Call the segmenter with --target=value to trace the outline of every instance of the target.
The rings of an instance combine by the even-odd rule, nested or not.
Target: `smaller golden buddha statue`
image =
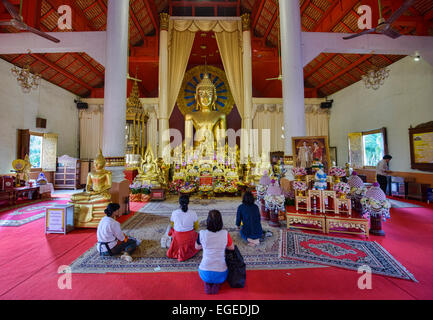
[[[105,216],[104,211],[106,207],[111,201],[111,197],[110,190],[112,186],[112,173],[104,168],[106,162],[100,149],[99,153],[94,161],[94,170],[88,173],[85,192],[75,194],[71,196],[71,202],[74,206],[74,211],[75,225],[78,227],[91,227],[96,228],[100,220]]]
[[[159,168],[157,160],[154,155],[152,148],[148,146],[140,167],[138,176],[135,178],[139,181],[143,183],[151,184],[153,188],[162,188],[165,184],[165,178],[164,180],[165,175]]]

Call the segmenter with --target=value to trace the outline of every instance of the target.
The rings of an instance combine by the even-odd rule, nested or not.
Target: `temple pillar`
[[[282,62],[282,73],[283,75],[282,86],[284,121],[285,155],[293,155],[292,144],[292,137],[306,135],[304,96],[304,86],[303,67],[301,21],[300,7],[298,1],[279,1],[280,17],[281,43],[282,52],[281,56]]]
[[[242,37],[243,49],[243,64],[244,86],[244,101],[243,124],[243,128],[246,134],[241,138],[241,163],[247,163],[248,159],[248,155],[252,154],[252,136],[251,132],[252,128],[252,110],[253,106],[252,97],[252,59],[251,36],[251,32],[250,15],[245,13],[242,17],[242,27],[243,33]]]
[[[106,158],[115,157],[125,157],[125,136],[126,114],[127,88],[128,41],[129,11],[129,0],[108,0],[107,27],[106,63],[105,78],[104,103],[103,131],[102,146],[103,154]],[[110,167],[106,169],[112,171],[112,182],[120,182],[124,180],[124,166],[119,167]]]
[[[167,151],[166,148],[170,138],[168,132],[169,128],[168,99],[168,65],[169,61],[168,54],[168,39],[169,19],[169,15],[165,13],[160,13],[160,37],[159,44],[160,42],[159,53],[159,122],[158,153],[157,151],[158,157],[166,159],[167,155],[162,154]]]
[[[129,0],[108,0],[107,29],[106,33],[107,37],[105,80],[104,101],[103,134],[102,149],[104,157],[124,157],[125,153],[125,136],[126,114],[127,88],[127,70],[128,48],[129,4]]]

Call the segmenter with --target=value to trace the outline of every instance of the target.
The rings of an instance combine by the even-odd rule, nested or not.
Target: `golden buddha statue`
[[[214,156],[214,151],[217,144],[225,136],[226,124],[226,114],[216,109],[217,94],[215,86],[208,77],[207,72],[206,71],[202,81],[197,86],[195,96],[196,103],[195,111],[185,114],[185,141],[192,142],[193,132],[192,124],[202,136],[202,140],[195,144],[200,146],[198,148],[200,158],[204,154]]]
[[[143,183],[151,184],[153,188],[162,188],[165,184],[164,174],[161,171],[158,165],[157,160],[154,155],[152,148],[148,146],[143,160],[142,160],[140,168],[138,169],[139,173],[135,179]]]
[[[96,228],[100,220],[105,216],[104,211],[106,207],[111,201],[111,197],[110,190],[112,186],[112,173],[104,168],[106,162],[100,149],[99,153],[94,161],[94,170],[88,173],[85,192],[74,194],[71,197],[71,202],[74,206],[74,211],[75,225],[78,227],[87,227]]]

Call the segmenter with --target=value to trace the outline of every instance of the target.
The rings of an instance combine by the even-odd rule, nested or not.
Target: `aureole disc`
[[[230,90],[228,82],[224,71],[218,67],[201,65],[190,69],[185,74],[183,82],[178,96],[177,103],[178,106],[183,115],[193,112],[196,112],[196,106],[195,95],[197,86],[203,78],[206,70],[208,72],[209,78],[215,85],[217,94],[217,98],[215,106],[217,111],[224,112],[227,116],[232,111],[234,104],[234,100]]]

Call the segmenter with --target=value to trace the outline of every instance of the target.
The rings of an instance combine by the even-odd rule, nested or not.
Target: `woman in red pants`
[[[175,259],[179,261],[184,261],[189,259],[195,255],[199,251],[195,247],[195,243],[198,235],[196,231],[199,227],[199,221],[196,212],[188,209],[189,197],[183,194],[179,199],[180,209],[173,211],[170,219],[172,228],[168,234],[173,237],[170,247],[167,252],[167,257]]]

